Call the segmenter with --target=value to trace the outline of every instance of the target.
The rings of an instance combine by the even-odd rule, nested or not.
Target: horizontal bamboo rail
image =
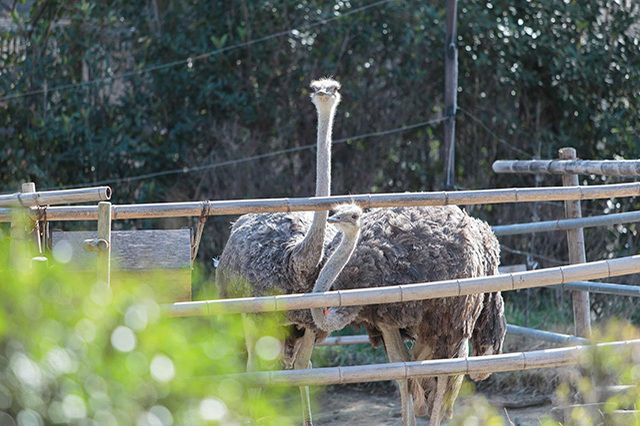
[[[378,364],[298,370],[269,371],[213,376],[214,380],[219,381],[232,379],[256,387],[325,385],[394,380],[406,380],[410,378],[434,376],[529,370],[538,368],[568,366],[578,364],[583,355],[595,349],[605,348],[619,350],[640,348],[640,339],[634,340],[605,343],[588,346],[581,346],[484,356],[463,358]]]
[[[565,345],[569,344],[576,345],[588,344],[588,339],[578,337],[570,335],[545,331],[519,326],[507,324],[507,334],[536,339]],[[316,346],[332,346],[358,344],[369,344],[369,335],[353,335],[351,336],[341,336],[329,337]]]
[[[401,193],[346,195],[325,197],[286,198],[164,203],[114,205],[112,211],[112,220],[123,219],[183,217],[206,215],[234,215],[252,213],[329,210],[336,204],[354,202],[365,208],[449,205],[465,205],[546,201],[598,199],[617,197],[640,196],[640,182],[593,186],[491,189],[474,191]],[[82,220],[97,220],[97,206],[71,206],[67,207],[51,207],[47,209],[47,219],[55,221]],[[0,221],[11,221],[11,209],[0,209]]]
[[[499,173],[545,174],[564,175],[578,174],[585,175],[594,175],[627,177],[640,176],[640,160],[604,160],[600,161],[586,160],[500,160],[494,162],[492,166],[494,172]]]
[[[111,188],[107,186],[82,188],[75,189],[47,191],[42,191],[27,193],[23,193],[25,192],[0,195],[0,207],[29,207],[44,206],[58,204],[68,204],[99,201],[105,201],[111,199]],[[97,217],[97,206],[96,208],[96,219]]]
[[[165,316],[197,316],[230,313],[283,311],[287,310],[375,304],[414,301],[435,298],[467,295],[471,294],[513,290],[566,283],[577,281],[612,277],[640,272],[640,255],[628,257],[515,273],[494,276],[380,287],[332,291],[321,293],[296,294],[232,299],[205,300],[167,304],[162,306]]]
[[[568,290],[587,291],[591,293],[597,293],[615,295],[619,296],[640,297],[640,286],[606,283],[597,283],[586,281],[580,281],[578,282],[566,283],[561,286],[565,289]]]
[[[498,236],[514,235],[518,234],[557,231],[563,231],[588,227],[607,226],[627,223],[640,222],[640,211],[628,212],[597,216],[586,217],[574,219],[563,219],[539,222],[492,226],[493,232]]]

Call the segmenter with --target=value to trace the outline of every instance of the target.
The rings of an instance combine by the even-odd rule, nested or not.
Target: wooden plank
[[[179,269],[190,270],[190,229],[178,229],[174,230],[153,230],[111,231],[111,244],[113,269],[130,270]],[[96,238],[98,233],[91,231],[76,231],[70,232],[52,231],[52,243],[54,247],[62,240],[68,241],[73,249],[73,253],[70,263],[70,267],[78,269],[91,269],[95,268],[96,253],[82,251],[82,243],[85,239]]]
[[[134,285],[139,282],[153,290],[157,303],[188,302],[191,298],[190,229],[179,229],[175,230],[155,230],[111,231],[111,260],[110,283],[115,292],[122,285]],[[94,231],[76,231],[72,232],[52,231],[53,247],[61,243],[68,243],[72,251],[71,259],[68,264],[77,274],[91,282],[97,267],[97,252],[85,252],[81,247],[84,240],[98,237]]]

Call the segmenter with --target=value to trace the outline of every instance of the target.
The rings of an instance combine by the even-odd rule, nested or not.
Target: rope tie
[[[191,258],[192,266],[195,259],[197,255],[201,239],[205,224],[210,213],[211,205],[210,200],[202,201],[202,206],[201,213],[199,219],[195,237],[191,252]]]

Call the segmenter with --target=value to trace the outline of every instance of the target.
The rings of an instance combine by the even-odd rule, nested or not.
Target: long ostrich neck
[[[359,235],[359,229],[357,232],[344,234],[340,243],[322,269],[314,287],[313,292],[323,292],[328,291],[349,260],[356,246]],[[332,331],[341,329],[351,321],[345,320],[336,310],[330,311],[327,315],[321,308],[312,308],[311,311],[314,321],[319,328],[326,331]]]
[[[316,270],[323,256],[324,242],[326,223],[329,211],[323,210],[314,212],[312,223],[305,237],[295,248],[293,252],[293,266],[301,275],[310,275]],[[329,109],[318,108],[317,160],[316,167],[316,196],[329,196],[331,180],[331,136],[335,106]]]

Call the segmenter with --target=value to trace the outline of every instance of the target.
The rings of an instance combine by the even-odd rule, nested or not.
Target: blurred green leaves
[[[244,371],[244,341],[240,319],[236,316],[221,316],[213,318],[163,318],[149,288],[138,282],[121,283],[114,290],[99,282],[77,278],[54,261],[30,263],[27,259],[17,268],[9,267],[8,247],[4,239],[0,244],[0,359],[0,418],[4,422],[9,416],[20,424],[28,418],[39,424],[65,423],[92,420],[98,424],[170,425],[175,424],[242,424],[250,419],[250,412],[265,424],[291,424],[296,417],[280,398],[284,390],[270,390],[267,396],[251,402],[247,399],[245,386],[233,380],[218,381],[212,376]],[[272,320],[264,319],[260,325],[259,351],[271,364],[280,351],[280,343],[274,336]]]

